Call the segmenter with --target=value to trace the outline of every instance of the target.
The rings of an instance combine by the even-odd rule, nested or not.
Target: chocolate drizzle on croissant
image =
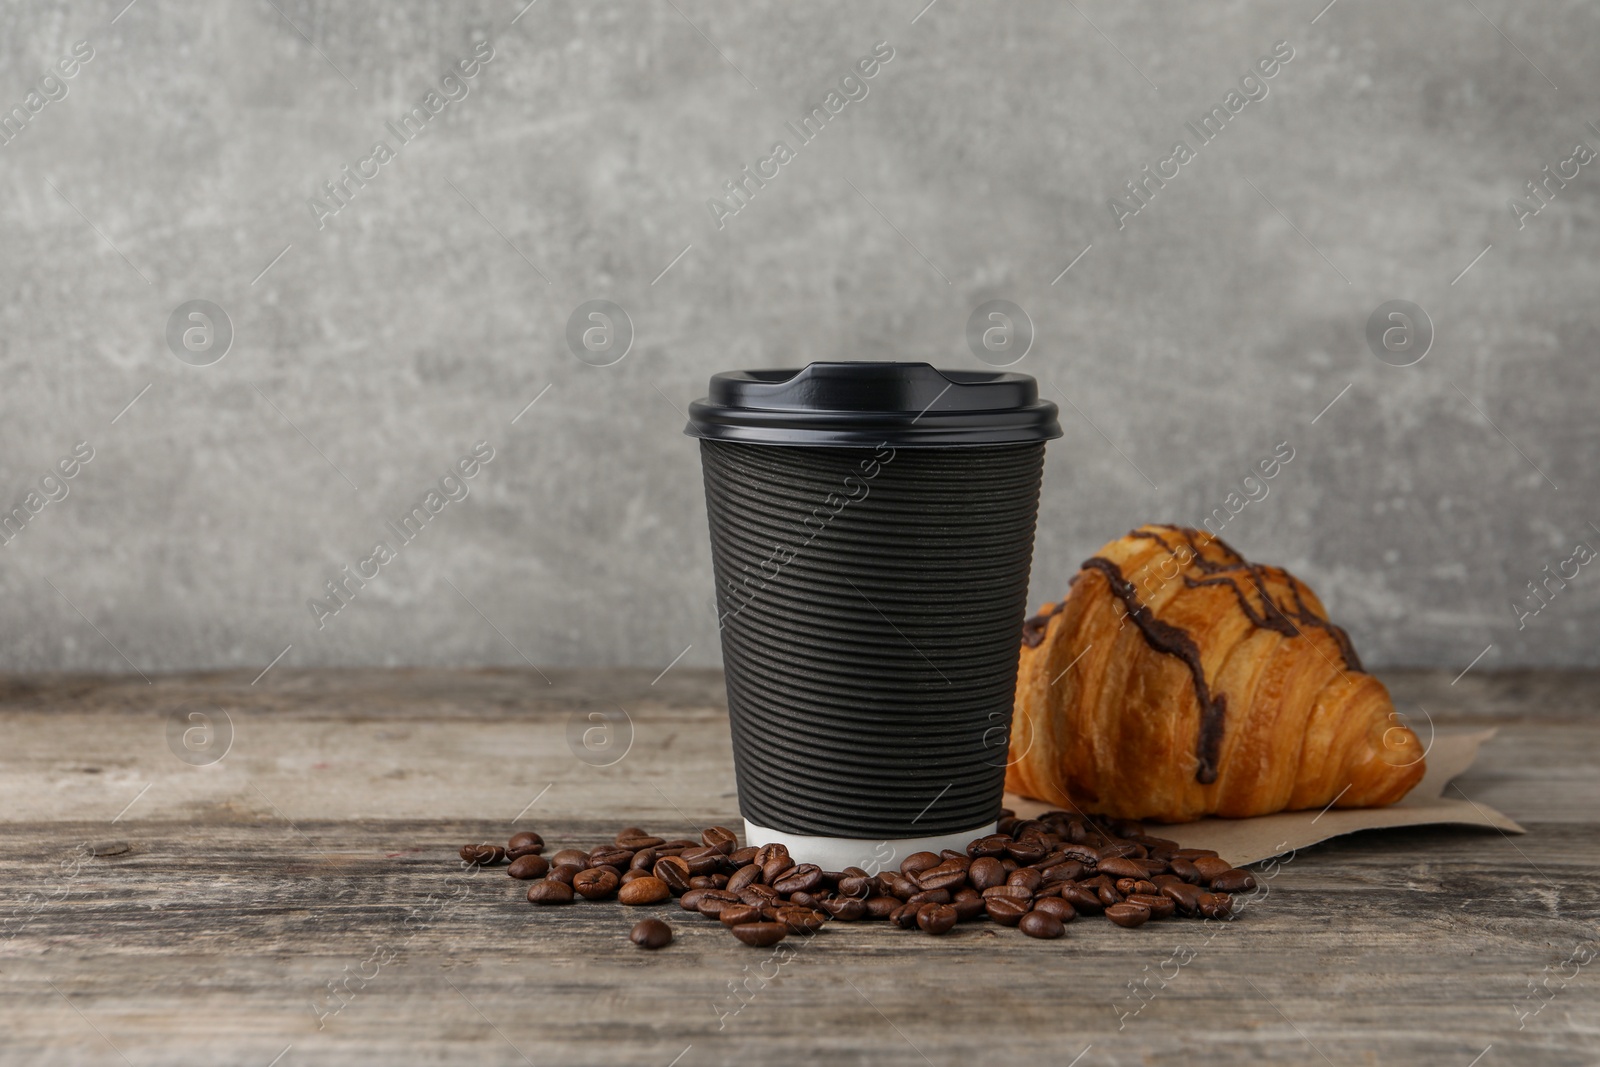
[[[1280,567],[1251,563],[1205,531],[1148,525],[1108,544],[1082,565],[1065,597],[1026,621],[1022,636],[1007,788],[1045,801],[1127,818],[1187,821],[1209,814],[1240,817],[1279,811],[1391,804],[1405,795],[1423,775],[1425,751],[1413,733],[1396,722],[1393,703],[1382,683],[1365,672],[1345,632],[1331,622],[1314,592]],[[1140,636],[1119,632],[1131,620]]]

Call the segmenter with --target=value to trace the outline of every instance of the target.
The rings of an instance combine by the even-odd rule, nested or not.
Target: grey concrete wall
[[[697,457],[681,413],[715,369],[892,357],[982,369],[965,333],[975,307],[1002,298],[1025,310],[1035,337],[1021,362],[1062,405],[1066,436],[1050,448],[1032,600],[1050,599],[1100,543],[1143,521],[1197,522],[1245,486],[1251,467],[1286,441],[1294,458],[1220,529],[1241,551],[1292,567],[1320,592],[1372,663],[1445,665],[1596,664],[1597,568],[1537,602],[1526,586],[1600,538],[1595,407],[1597,166],[1569,163],[1579,142],[1600,149],[1600,6],[1577,2],[1302,0],[1292,3],[869,3],[430,3],[96,1],[7,5],[0,13],[0,105],[28,119],[0,150],[0,497],[40,508],[0,552],[0,668],[156,670],[284,664],[642,664],[715,664],[718,655]],[[306,605],[481,440],[494,457],[348,606],[319,625]],[[575,308],[601,298],[625,308],[635,334],[625,358],[604,368],[576,358],[565,337]],[[1426,358],[1403,369],[1378,360],[1365,335],[1369,316],[1387,300],[1413,301],[1432,319]],[[894,52],[810,144],[787,129],[880,42]],[[1188,130],[1282,40],[1292,55],[1208,144]],[[211,365],[223,333],[169,346],[168,319],[190,300],[211,300],[231,323],[231,347]],[[795,154],[736,214],[706,204],[780,140]],[[433,89],[441,106],[409,144],[388,128]],[[321,189],[347,165],[377,172],[339,203]],[[1141,206],[1123,187],[1147,166],[1172,176]],[[70,481],[39,483],[81,441],[94,453]],[[1577,175],[1536,201],[1524,187],[1548,165]],[[458,83],[440,80],[481,41],[493,56]],[[42,81],[82,40],[94,54],[58,83]]]

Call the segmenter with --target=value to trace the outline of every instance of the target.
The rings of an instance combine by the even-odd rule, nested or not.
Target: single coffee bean
[[[921,905],[930,903],[939,904],[949,904],[952,898],[948,890],[940,889],[922,891],[914,894],[906,900],[908,904]]]
[[[1141,904],[1129,902],[1123,902],[1108,907],[1105,911],[1106,917],[1116,924],[1126,928],[1133,928],[1143,925],[1152,915],[1151,909]]]
[[[1158,887],[1148,880],[1142,879],[1134,881],[1132,891],[1122,891],[1119,884],[1119,892],[1124,892],[1124,895],[1142,894],[1147,895],[1159,895],[1159,891]]]
[[[553,866],[575,865],[584,870],[590,866],[588,853],[574,849],[561,849],[548,858]]]
[[[748,863],[738,868],[729,878],[726,888],[730,891],[737,893],[749,886],[758,883],[762,876],[762,869],[754,863]]]
[[[907,856],[900,864],[900,874],[910,877],[936,866],[941,862],[940,857],[935,853],[928,851],[920,851]]]
[[[702,845],[686,849],[679,856],[689,867],[694,875],[710,874],[717,870],[725,859],[717,849]]]
[[[764,867],[772,860],[781,856],[785,858],[789,857],[789,852],[786,846],[780,843],[770,843],[759,847],[751,861]]]
[[[547,879],[532,882],[527,891],[527,900],[534,904],[562,904],[571,903],[574,895],[572,887],[562,882]]]
[[[782,940],[789,932],[784,924],[776,922],[751,922],[732,927],[731,931],[736,938],[745,944],[754,947],[768,947]]]
[[[1034,893],[1026,887],[1007,884],[993,887],[983,891],[982,896],[987,900],[1004,897],[1025,902],[1030,901]]]
[[[1174,857],[1169,864],[1172,872],[1185,882],[1191,884],[1199,884],[1204,880],[1195,865],[1186,858],[1180,857]]]
[[[524,855],[541,853],[544,847],[544,841],[540,835],[531,831],[523,831],[515,834],[509,839],[506,849],[507,857],[514,860]]]
[[[1022,916],[1018,923],[1018,928],[1028,936],[1041,939],[1052,939],[1061,937],[1065,932],[1063,923],[1057,916],[1048,911],[1035,909]]]
[[[966,850],[969,856],[975,859],[980,858],[993,858],[1004,854],[1007,846],[1013,841],[1007,834],[994,834],[976,839],[969,843]]]
[[[866,900],[871,894],[871,879],[864,875],[857,875],[845,874],[838,880],[837,889],[839,895]]]
[[[734,850],[728,857],[731,864],[736,868],[753,863],[758,849],[752,845]]]
[[[671,927],[666,923],[658,919],[651,918],[642,920],[635,925],[630,934],[630,941],[643,948],[653,950],[665,947],[671,943],[673,936]]]
[[[519,857],[511,862],[507,872],[511,878],[522,880],[542,879],[550,872],[550,866],[547,860],[535,853],[529,853]]]
[[[620,871],[628,868],[633,857],[633,851],[613,846],[599,846],[589,853],[589,867],[612,866]]]
[[[1029,902],[1006,896],[993,896],[985,898],[985,910],[990,919],[1005,926],[1017,926],[1024,915],[1030,913]]]
[[[1173,900],[1179,913],[1188,916],[1199,914],[1200,898],[1204,891],[1193,885],[1185,883],[1178,885],[1162,885],[1161,892]]]
[[[1054,916],[1060,923],[1067,923],[1076,918],[1076,912],[1072,905],[1064,899],[1058,896],[1048,896],[1037,899],[1033,905],[1034,912],[1044,912]]]
[[[649,869],[641,869],[631,868],[627,871],[623,872],[620,878],[620,885],[625,886],[640,879],[654,877]]]
[[[798,890],[786,895],[789,903],[804,907],[815,907],[820,899],[817,895],[803,890]]]
[[[1042,876],[1040,872],[1031,868],[1020,868],[1007,876],[1006,884],[1025,888],[1031,893],[1037,891],[1042,882]]]
[[[679,898],[679,905],[682,910],[698,913],[700,901],[707,889],[691,888],[683,893]]]
[[[586,868],[568,864],[560,864],[552,867],[547,876],[548,879],[562,882],[570,887],[576,875]]]
[[[1128,859],[1144,856],[1144,849],[1134,842],[1126,841],[1118,841],[1109,844],[1101,848],[1102,860],[1113,858]]]
[[[708,875],[696,875],[691,877],[689,883],[692,888],[712,889],[721,887],[716,886],[714,879]]]
[[[846,922],[857,921],[867,917],[867,904],[862,900],[855,897],[845,897],[841,896],[824,901],[821,906],[833,919]]]
[[[621,886],[618,892],[618,899],[621,904],[631,906],[654,904],[666,900],[672,895],[666,882],[652,876],[641,873],[640,877]]]
[[[726,889],[729,880],[728,875],[718,872],[710,876],[714,887],[720,889]]]
[[[1232,899],[1227,893],[1201,893],[1198,903],[1198,910],[1201,916],[1210,919],[1225,919],[1231,914],[1232,906]]]
[[[963,922],[970,921],[985,913],[985,900],[979,892],[969,887],[962,887],[953,895],[950,905],[956,910],[958,921]]]
[[[1068,858],[1084,864],[1086,868],[1093,869],[1098,865],[1101,857],[1100,851],[1088,844],[1074,842],[1062,844],[1060,851],[1065,853]]]
[[[1114,883],[1114,887],[1117,891],[1125,896],[1137,892],[1142,880],[1129,877],[1117,878]]]
[[[664,849],[675,849],[679,850],[690,847],[694,847],[701,843],[694,840],[684,838],[668,840],[660,847]]]
[[[1045,877],[1045,881],[1076,881],[1083,876],[1083,865],[1073,859],[1063,859],[1059,864],[1051,864],[1037,871]]]
[[[1115,857],[1103,857],[1096,866],[1098,871],[1115,879],[1119,878],[1144,879],[1147,873],[1142,866],[1125,858]]]
[[[818,888],[822,881],[822,871],[816,864],[802,864],[786,871],[777,879],[770,883],[780,893],[791,894],[798,892],[811,892]]]
[[[888,915],[888,920],[891,925],[904,929],[912,929],[916,927],[916,917],[921,905],[900,904]]]
[[[629,865],[631,870],[640,870],[646,873],[652,873],[654,865],[658,862],[661,857],[659,851],[654,847],[637,850]]]
[[[777,903],[781,898],[777,891],[766,885],[757,883],[748,886],[738,891],[737,895],[742,902],[756,906],[769,906]]]
[[[617,835],[614,842],[616,847],[634,852],[663,845],[664,839],[641,832],[635,835]]]
[[[615,841],[619,841],[624,838],[649,836],[647,831],[642,828],[634,826],[630,826],[622,829],[617,832],[614,838]]]
[[[1210,888],[1215,892],[1236,893],[1255,889],[1257,884],[1251,872],[1240,868],[1232,868],[1210,879]]]
[[[732,830],[719,826],[712,826],[701,832],[701,840],[704,846],[711,847],[724,855],[730,855],[737,848],[737,836]]]
[[[505,859],[506,853],[503,847],[487,843],[464,845],[459,852],[460,858],[469,863],[475,863],[481,866],[488,866],[498,864]]]
[[[934,935],[944,934],[954,927],[958,919],[957,910],[947,904],[927,903],[918,908],[916,915],[916,923],[924,932]]]
[[[1076,911],[1086,914],[1100,914],[1105,906],[1095,891],[1082,883],[1068,882],[1061,885],[1059,893],[1060,897],[1072,905]]]
[[[879,883],[885,894],[896,897],[903,901],[920,890],[909,878],[894,872],[885,872],[878,875]]]
[[[780,906],[775,911],[776,920],[784,925],[790,933],[810,933],[820,929],[827,919],[826,913],[808,907],[792,906]]]
[[[1014,858],[1007,855],[999,858],[1004,872],[1008,875],[1021,867]]]
[[[1136,893],[1129,896],[1126,902],[1140,904],[1150,909],[1152,919],[1164,919],[1172,917],[1176,910],[1176,905],[1173,899],[1159,892],[1155,894]]]
[[[865,901],[866,911],[866,917],[875,920],[884,920],[903,905],[902,901],[895,897],[885,895],[871,896]]]
[[[667,885],[671,891],[681,893],[691,888],[690,883],[691,874],[687,863],[679,856],[671,856],[658,859],[652,869],[653,875]]]
[[[1198,857],[1190,861],[1203,880],[1207,882],[1234,869],[1231,864],[1217,857]]]
[[[1024,866],[1037,861],[1045,855],[1047,850],[1043,845],[1033,841],[1014,841],[1006,847],[1006,853],[1020,864]]]
[[[947,860],[935,866],[924,870],[911,877],[922,890],[936,890],[943,889],[952,891],[966,884],[968,877],[968,868],[966,863],[951,860]]]
[[[1215,850],[1195,848],[1182,848],[1174,850],[1174,856],[1190,860],[1202,857],[1217,857],[1218,853]]]
[[[762,866],[763,880],[766,884],[775,885],[784,873],[795,866],[791,857],[786,853],[770,857]]]
[[[1101,881],[1096,888],[1096,892],[1102,904],[1108,908],[1123,901],[1123,897],[1109,881]]]
[[[981,856],[973,861],[967,872],[969,884],[980,893],[988,888],[1005,883],[1007,876],[1000,862],[989,856]]]
[[[733,926],[762,920],[762,912],[760,908],[742,903],[724,903],[719,912],[717,917],[724,925]]]
[[[594,900],[607,898],[617,891],[620,879],[612,869],[600,867],[583,870],[573,877],[572,889],[586,899]]]

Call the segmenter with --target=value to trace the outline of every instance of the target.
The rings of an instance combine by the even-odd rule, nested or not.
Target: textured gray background
[[[1281,440],[1296,457],[1222,532],[1248,556],[1291,566],[1320,592],[1372,663],[1465,666],[1492,644],[1478,666],[1600,663],[1593,636],[1600,611],[1588,570],[1519,631],[1512,602],[1582,539],[1600,546],[1595,409],[1597,170],[1592,164],[1520,232],[1506,201],[1580,140],[1600,148],[1600,4],[1469,0],[1212,3],[850,3],[569,2],[424,3],[196,2],[9,3],[0,14],[0,104],[9,109],[80,38],[97,54],[12,144],[1,147],[0,491],[7,507],[80,439],[95,459],[0,555],[0,668],[113,670],[265,665],[292,643],[285,664],[630,664],[714,664],[718,658],[697,454],[679,414],[715,369],[890,357],[981,369],[963,338],[968,314],[992,297],[1021,304],[1038,333],[1020,368],[1073,400],[1049,454],[1032,600],[1050,599],[1100,543],[1143,521],[1199,521]],[[497,457],[422,536],[319,633],[305,603],[480,438]],[[719,232],[704,204],[880,40],[897,53],[856,101]],[[1297,51],[1269,88],[1119,232],[1106,203],[1280,39]],[[453,104],[319,232],[306,202],[484,37],[497,54]],[[1372,309],[1396,297],[1423,305],[1438,331],[1428,358],[1404,370],[1379,363],[1362,336]],[[169,312],[194,297],[218,302],[237,330],[231,353],[210,368],[179,363],[163,341]],[[593,298],[625,306],[638,334],[628,357],[605,369],[579,362],[563,340],[572,309]]]

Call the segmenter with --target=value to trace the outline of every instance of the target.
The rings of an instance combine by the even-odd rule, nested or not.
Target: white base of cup
[[[838,871],[854,866],[873,874],[888,870],[897,871],[901,862],[908,856],[921,851],[938,852],[944,849],[964,851],[967,844],[975,838],[996,832],[997,822],[992,822],[967,830],[935,836],[897,839],[859,839],[792,834],[760,827],[745,819],[745,844],[752,846],[783,844],[797,863],[812,863],[827,871]]]

